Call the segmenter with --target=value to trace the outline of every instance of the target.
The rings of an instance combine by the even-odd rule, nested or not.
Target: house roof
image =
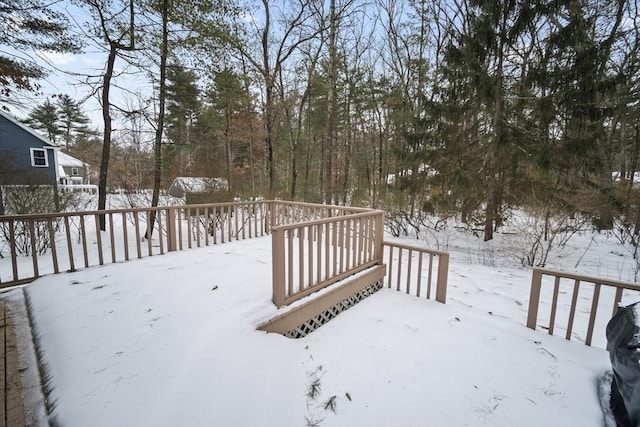
[[[58,155],[58,165],[65,167],[85,167],[85,163],[79,159],[76,158],[68,154],[58,150],[57,157]]]
[[[1,110],[0,111],[0,115],[10,122],[17,126],[23,130],[29,133],[41,141],[45,144],[51,147],[55,148],[59,147],[54,143],[53,143],[46,138],[39,134],[34,130],[30,128],[23,124],[7,113]]]
[[[178,186],[181,187],[184,191],[196,193],[204,192],[212,190],[228,190],[228,181],[224,178],[198,177],[176,177],[170,187]]]

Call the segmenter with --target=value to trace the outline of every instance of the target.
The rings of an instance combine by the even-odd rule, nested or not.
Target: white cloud
[[[57,66],[66,65],[73,61],[73,54],[44,51],[36,51],[36,55],[41,59],[47,62]]]

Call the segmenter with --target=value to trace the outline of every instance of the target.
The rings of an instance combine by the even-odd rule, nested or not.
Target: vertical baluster
[[[59,266],[58,262],[56,245],[55,238],[55,233],[53,227],[53,221],[50,216],[47,221],[48,228],[51,245],[52,260],[53,264],[54,273],[59,273]],[[86,245],[85,248],[86,250]]]
[[[150,221],[151,214],[149,210],[147,210],[146,213],[146,234],[147,238],[148,256],[152,256],[153,255],[152,250],[152,238],[151,219]]]
[[[392,258],[394,246],[388,245],[389,253],[389,258],[388,265],[389,263],[388,269],[389,267],[388,274],[388,288],[392,288],[391,287],[392,279],[391,281],[392,276],[393,262],[393,256]]]
[[[211,222],[209,212],[209,208],[208,206],[204,208],[204,222],[205,246],[209,246],[209,235],[211,226]]]
[[[199,249],[201,247],[200,226],[202,220],[200,214],[200,209],[198,206],[196,209],[196,217],[195,215],[196,221],[196,244]]]
[[[313,225],[308,228],[308,237],[307,241],[308,245],[308,286],[313,286],[313,277],[314,267],[313,262],[314,258],[313,247],[313,237],[316,232],[316,225]]]
[[[337,275],[338,264],[338,258],[337,260],[338,252],[338,230],[337,230],[339,222],[336,221],[331,224],[332,226],[332,258],[333,256],[332,263],[332,275],[335,276]]]
[[[322,280],[322,248],[323,234],[322,236],[323,230],[323,224],[317,224],[316,248],[317,264],[316,270],[317,278],[316,280],[319,284]]]
[[[288,250],[286,258],[287,262],[288,272],[287,291],[288,289],[287,297],[293,296],[293,279],[294,281],[293,262],[294,257],[293,254],[293,246],[294,230],[290,229],[286,231],[287,239],[287,248]]]
[[[84,267],[87,268],[89,267],[88,253],[87,240],[85,221],[84,215],[79,215],[80,225],[80,229],[82,244],[83,253]],[[52,254],[54,249],[52,244]]]
[[[99,265],[103,265],[104,263],[102,240],[100,225],[100,215],[97,214],[94,216],[95,220],[95,226],[96,232],[97,246],[99,262]]]
[[[16,251],[16,247],[15,230],[14,221],[9,221],[9,240],[11,256],[12,264],[12,269],[13,281],[18,281],[17,255]]]
[[[192,224],[193,216],[192,214],[193,212],[191,208],[190,208],[186,210],[187,220],[187,245],[188,249],[192,249],[193,233],[193,229]]]
[[[574,285],[572,296],[572,300],[570,310],[570,314],[568,322],[566,335],[565,338],[570,341],[572,332],[578,298],[579,288],[580,281],[576,279]]]
[[[225,243],[225,230],[224,232],[226,219],[224,215],[224,206],[220,206],[220,219],[219,224],[220,222],[221,238],[221,243]]]
[[[305,227],[298,227],[298,244],[299,242],[298,248],[299,252],[298,256],[299,272],[299,282],[298,291],[304,290],[304,272],[305,274],[304,265],[305,257],[304,251],[304,247]]]
[[[162,226],[162,216],[163,210],[158,209],[156,210],[157,214],[157,218],[158,236],[159,242],[160,254],[164,254],[164,248]]]
[[[246,239],[245,228],[246,225],[245,212],[247,208],[247,205],[245,204],[243,205],[242,206],[241,211],[242,219],[241,217],[242,227],[242,238],[243,240]]]
[[[432,280],[433,264],[434,254],[430,253],[429,256],[428,273],[427,284],[426,299],[430,299],[431,290],[432,284]]]
[[[237,209],[239,205],[234,203],[230,209],[233,209],[233,215],[235,224],[235,233],[236,241],[240,240],[239,239],[239,226],[238,219],[239,215],[238,214]]]
[[[112,263],[116,263],[115,243],[114,228],[113,217],[113,213],[109,211],[108,219],[109,217],[109,227],[110,239],[111,251]]]
[[[34,278],[39,278],[38,257],[38,252],[36,243],[35,230],[35,225],[33,219],[28,219],[28,226],[30,238],[30,242],[33,268]]]
[[[346,220],[345,226],[345,230],[344,234],[345,236],[346,258],[346,266],[345,264],[346,271],[352,269],[353,265],[351,258],[351,239],[352,235],[351,224],[351,220],[350,218]]]
[[[549,335],[553,335],[554,330],[556,313],[558,301],[559,289],[560,281],[560,277],[556,276],[555,278],[552,305],[550,316],[550,320],[549,327],[548,331]]]
[[[325,232],[325,265],[324,278],[327,279],[329,278],[331,273],[330,266],[330,241],[331,235],[330,237],[331,231],[329,222],[324,224]]]
[[[128,238],[127,221],[126,217],[127,213],[126,212],[122,212],[122,218],[124,247],[125,261],[129,261],[129,255]]]
[[[64,221],[66,234],[67,245],[69,258],[70,270],[75,272],[74,255],[73,257],[72,242],[69,224],[69,217],[65,215],[64,217]]]
[[[233,205],[227,205],[227,216],[228,226],[227,224],[228,232],[228,242],[232,242],[233,231],[233,227],[232,222],[233,210],[232,212]]]
[[[399,248],[398,267],[397,277],[396,290],[400,291],[401,278],[402,264],[402,258],[404,250],[403,248]]]
[[[595,285],[590,315],[586,339],[585,344],[591,346],[593,334],[597,313],[598,304],[600,292],[601,284],[597,282]]]
[[[423,250],[418,252],[419,255],[418,262],[417,280],[416,297],[420,297],[421,286],[422,268],[423,258],[424,254]]]
[[[141,240],[139,218],[139,211],[133,211],[134,225],[135,229],[136,245],[137,257],[138,259],[142,258],[141,244]]]
[[[182,219],[183,211],[182,209],[177,209],[177,216],[178,238],[178,247],[181,252],[183,249],[183,223]]]
[[[412,262],[413,250],[410,249],[408,253],[408,262],[407,271],[406,290],[406,294],[410,294],[410,288],[411,274],[412,268],[411,270]]]

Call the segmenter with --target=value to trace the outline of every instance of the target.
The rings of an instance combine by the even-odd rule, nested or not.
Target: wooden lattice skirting
[[[371,267],[357,275],[351,277],[334,285],[327,292],[308,296],[305,302],[293,308],[284,308],[280,310],[280,314],[261,325],[256,329],[268,332],[274,332],[292,338],[298,338],[303,337],[337,316],[341,312],[351,307],[382,288],[386,272],[386,265],[382,264]]]
[[[310,319],[284,334],[287,337],[296,339],[304,337],[320,327],[335,317],[342,312],[352,307],[374,293],[383,288],[383,284],[382,281],[377,281],[342,301]]]

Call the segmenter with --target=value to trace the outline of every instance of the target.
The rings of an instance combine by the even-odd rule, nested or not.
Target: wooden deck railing
[[[382,263],[382,242],[384,219],[384,211],[364,210],[358,213],[351,213],[347,210],[328,207],[328,210],[311,212],[308,217],[329,216],[322,219],[316,219],[305,222],[272,226],[273,288],[273,303],[279,307],[289,304],[342,279],[374,265]],[[292,206],[284,204],[285,210]],[[282,224],[282,219],[277,222]]]
[[[387,286],[398,291],[404,290],[407,294],[414,292],[418,298],[423,294],[426,299],[431,298],[433,281],[435,277],[435,298],[437,302],[446,303],[449,257],[447,252],[423,248],[411,245],[407,245],[384,241],[383,246],[387,252],[384,259],[388,260],[387,267]],[[396,263],[394,260],[395,250],[397,251]],[[434,258],[436,262],[434,267]]]
[[[273,201],[269,203],[269,211],[271,214],[271,220],[270,225],[273,226],[299,223],[312,220],[330,218],[338,216],[347,215],[372,211],[372,209],[318,204],[300,202],[282,201]]]
[[[0,288],[28,283],[44,274],[68,271],[181,250],[272,234],[273,301],[279,308],[354,274],[383,263],[383,245],[389,249],[389,288],[393,277],[397,277],[396,289],[400,289],[401,270],[406,272],[406,291],[410,293],[413,255],[418,255],[416,295],[420,296],[423,259],[428,266],[425,295],[430,298],[434,263],[437,258],[436,301],[445,302],[448,264],[448,253],[383,242],[384,212],[378,210],[282,201],[257,201],[92,211],[8,216],[0,216],[0,245],[0,254],[8,249],[9,262],[0,259]],[[408,251],[408,267],[402,270],[403,251]],[[100,216],[105,218],[106,231],[99,231]],[[399,259],[393,263],[392,251],[399,248]],[[156,218],[151,234],[152,214]],[[151,239],[143,238],[150,233]]]
[[[535,330],[538,323],[538,315],[541,304],[541,294],[543,290],[543,277],[554,279],[548,281],[553,283],[552,291],[549,282],[546,289],[550,295],[551,307],[547,305],[549,317],[548,326],[541,326],[548,328],[548,334],[553,335],[556,327],[566,329],[565,338],[570,341],[576,330],[577,320],[582,320],[581,331],[584,335],[584,343],[590,347],[594,338],[594,330],[597,329],[602,332],[609,319],[616,313],[626,291],[633,292],[631,300],[635,302],[640,291],[640,285],[632,283],[587,276],[541,268],[533,268],[527,323],[527,327]],[[611,311],[597,316],[600,302],[605,296],[611,304]],[[581,288],[588,297],[579,298]],[[598,336],[601,342],[604,337],[604,332]],[[566,292],[572,287],[572,291]]]
[[[0,216],[0,240],[4,240],[11,264],[0,270],[0,287],[7,287],[31,282],[43,274],[77,270],[78,266],[88,267],[197,247],[260,236],[270,233],[270,223],[267,202],[241,202],[147,208],[141,208],[26,215]],[[150,232],[152,211],[157,215],[151,239],[143,239]],[[102,214],[105,218],[107,229],[103,232],[99,231],[99,218]]]

